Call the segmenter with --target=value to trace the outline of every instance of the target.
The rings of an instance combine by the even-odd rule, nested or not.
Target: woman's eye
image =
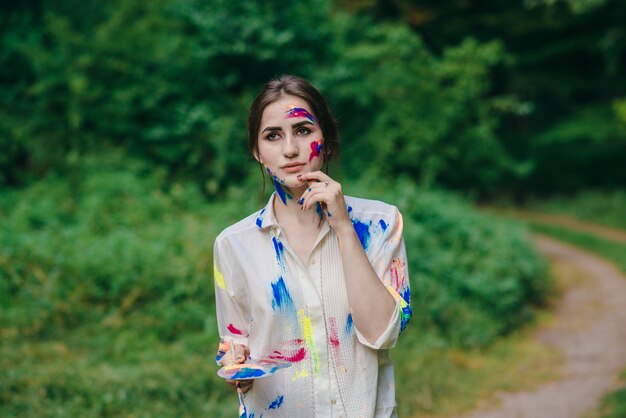
[[[302,127],[297,130],[297,134],[303,135],[307,135],[311,133],[311,130],[307,128]]]
[[[270,132],[265,138],[266,140],[273,141],[278,139],[281,137],[275,132]]]

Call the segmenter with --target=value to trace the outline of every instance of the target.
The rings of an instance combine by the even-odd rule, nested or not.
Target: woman
[[[221,343],[217,358],[219,365],[244,362],[246,358],[272,357],[291,361],[293,365],[269,377],[247,383],[245,399],[248,415],[271,417],[395,417],[395,394],[393,370],[388,353],[411,315],[409,284],[401,216],[396,208],[381,202],[343,196],[341,185],[322,171],[338,153],[338,130],[326,102],[319,92],[305,80],[292,76],[284,76],[268,83],[251,105],[248,120],[248,144],[251,153],[271,179],[276,189],[264,208],[223,231],[216,239],[214,250],[217,317]],[[232,345],[234,356],[228,354]]]

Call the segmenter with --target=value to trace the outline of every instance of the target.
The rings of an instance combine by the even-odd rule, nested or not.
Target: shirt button
[[[331,403],[332,405],[336,405],[337,402],[334,398],[332,401],[331,399]]]
[[[312,265],[316,264],[316,259],[312,259],[311,262]]]

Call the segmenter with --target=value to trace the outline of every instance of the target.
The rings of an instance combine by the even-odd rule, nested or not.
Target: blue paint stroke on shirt
[[[351,333],[353,325],[353,321],[351,313],[349,313],[347,317],[347,319],[345,327],[345,331],[346,335],[349,335]]]
[[[348,205],[347,208],[348,213],[349,213],[354,209],[352,207]]]
[[[284,271],[286,270],[285,266],[284,253],[284,247],[281,241],[276,238],[277,237],[272,237],[272,240],[276,256],[276,258],[282,270]]]
[[[257,227],[261,228],[262,226],[263,219],[263,215],[265,211],[265,208],[263,208],[259,213],[258,218],[257,216],[256,223]]]
[[[268,409],[278,409],[282,405],[284,398],[284,396],[283,395],[279,395],[274,401],[269,404]]]
[[[287,288],[281,275],[275,283],[271,283],[272,291],[273,294],[272,307],[274,310],[278,310],[285,311],[294,309],[294,303]]]
[[[384,220],[380,218],[379,223],[382,229],[382,231],[385,231],[386,230],[388,226]]]
[[[357,219],[353,219],[352,221],[355,231],[357,234],[364,250],[368,249],[370,242],[370,230],[369,230],[371,223],[367,224]]]

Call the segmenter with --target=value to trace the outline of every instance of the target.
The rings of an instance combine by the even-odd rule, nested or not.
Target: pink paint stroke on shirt
[[[291,356],[287,356],[277,351],[273,351],[278,355],[271,356],[267,356],[270,358],[275,359],[285,360],[290,362],[295,363],[302,361],[306,356],[306,350],[303,346],[295,354]]]
[[[246,335],[246,333],[245,332],[238,329],[232,324],[229,324],[227,327],[228,330],[232,333],[236,335]]]
[[[392,283],[395,289],[398,291],[404,286],[405,278],[405,266],[403,262],[397,258],[393,258],[390,272],[392,279]]]
[[[320,155],[320,153],[323,147],[323,144],[321,138],[320,140],[311,142],[310,144],[311,152],[309,158],[309,163],[313,158],[321,156]]]

